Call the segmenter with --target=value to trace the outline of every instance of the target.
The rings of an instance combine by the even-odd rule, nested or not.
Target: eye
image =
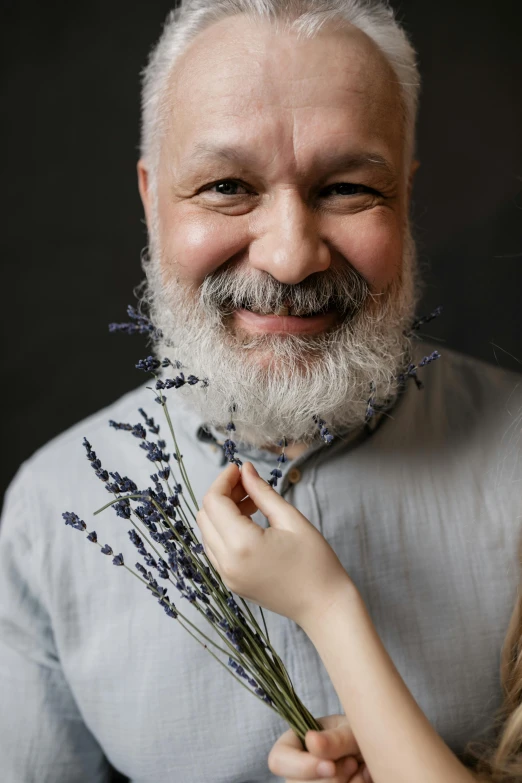
[[[227,179],[225,180],[221,180],[203,189],[210,192],[217,193],[223,195],[235,196],[236,195],[244,195],[237,192],[237,188],[242,188],[246,191],[245,186],[236,180]],[[214,190],[214,188],[219,188],[219,190]]]
[[[342,183],[336,183],[329,186],[324,190],[328,191],[337,190],[340,192],[336,195],[347,196],[351,196],[363,193],[368,193],[380,196],[381,194],[375,189],[359,184],[346,183],[340,182]]]

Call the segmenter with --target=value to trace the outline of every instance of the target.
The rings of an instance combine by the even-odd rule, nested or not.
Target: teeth
[[[292,307],[286,305],[282,305],[276,311],[265,308],[250,307],[246,309],[248,309],[252,312],[257,314],[264,315],[275,315],[281,317],[286,317],[290,315],[298,315],[292,311]],[[302,317],[310,316],[315,315],[324,311],[324,307],[323,309],[315,313],[309,312],[298,314]]]
[[[258,314],[266,315],[289,316],[290,309],[286,306],[282,306],[276,311],[269,310],[265,308],[263,309],[254,307],[250,308],[251,312]]]

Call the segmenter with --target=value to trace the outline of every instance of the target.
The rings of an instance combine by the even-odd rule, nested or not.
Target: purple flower
[[[325,443],[329,444],[335,439],[329,432],[326,426],[326,422],[322,419],[315,415],[312,417],[319,430],[321,437]]]
[[[427,316],[422,317],[418,319],[413,323],[411,327],[411,331],[415,331],[419,329],[423,325],[429,322],[439,316],[443,310],[443,306],[437,306],[434,311]]]
[[[101,549],[101,553],[102,553],[106,555],[111,555],[113,554],[113,550],[111,548],[108,544],[105,544]]]
[[[132,429],[132,425],[127,423],[125,423],[117,422],[113,420],[109,420],[109,426],[113,428],[118,430],[122,430],[131,431]]]
[[[92,542],[95,543],[97,543],[97,536],[96,531],[93,531],[87,535],[87,539]]]
[[[69,525],[74,528],[78,530],[82,531],[86,529],[86,525],[84,521],[79,518],[74,512],[65,512],[61,515],[65,521],[65,525]]]
[[[111,472],[110,475],[113,479],[119,486],[119,492],[124,492],[133,493],[137,492],[137,485],[130,479],[126,476],[122,477],[119,473],[115,472]]]
[[[134,546],[139,547],[143,546],[143,542],[141,538],[134,529],[132,529],[127,532],[130,538],[130,539]]]
[[[118,566],[122,566],[124,565],[124,561],[122,553],[120,553],[113,558],[113,565]]]
[[[237,452],[237,448],[235,443],[232,439],[227,439],[223,444],[223,450],[225,455],[229,462],[233,463],[239,466],[242,465],[242,461],[235,457],[235,455]]]
[[[130,502],[127,498],[123,498],[117,503],[112,506],[116,513],[118,517],[125,519],[129,519],[131,515],[131,511]]]
[[[187,383],[184,375],[181,371],[180,374],[173,379],[165,379],[165,388],[169,389],[174,387],[176,389],[181,387]],[[195,376],[190,376],[193,377]]]
[[[442,356],[439,352],[435,350],[433,353],[428,356],[425,356],[419,363],[418,367],[423,367],[440,358]]]
[[[278,479],[282,477],[282,472],[278,468],[274,468],[270,473],[272,477],[268,481],[269,485],[275,488],[276,487],[278,483]]]
[[[140,313],[130,305],[127,308],[127,314],[135,323],[109,323],[109,329],[110,333],[120,331],[129,334],[139,333],[142,334],[152,334],[153,339],[157,340],[161,338],[161,332],[156,329],[148,317]]]
[[[153,434],[158,434],[160,430],[160,427],[154,423],[154,419],[151,417],[149,418],[146,413],[142,408],[139,408],[139,413],[144,417],[145,423],[149,430]]]
[[[139,360],[135,367],[138,369],[148,372],[154,372],[159,368],[161,364],[159,360],[152,356],[148,356],[147,358]]]

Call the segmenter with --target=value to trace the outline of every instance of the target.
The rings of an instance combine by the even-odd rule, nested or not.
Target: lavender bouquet
[[[178,444],[169,411],[165,391],[186,386],[207,386],[209,380],[183,374],[181,364],[148,356],[135,366],[152,375],[154,399],[161,407],[172,442],[171,451],[166,451],[167,443],[160,435],[160,425],[142,409],[138,409],[142,420],[136,424],[109,421],[113,429],[128,431],[137,441],[155,470],[150,477],[152,485],[142,490],[128,477],[106,470],[87,439],[83,441],[87,458],[97,477],[113,497],[106,505],[96,511],[95,516],[111,506],[119,517],[131,524],[128,535],[142,561],[130,567],[125,561],[122,553],[116,554],[108,543],[100,544],[95,529],[88,533],[86,523],[73,512],[66,512],[62,515],[66,525],[85,533],[88,541],[99,546],[102,554],[112,557],[113,565],[124,568],[142,583],[150,595],[156,599],[168,617],[177,621],[241,685],[286,721],[303,743],[307,730],[322,730],[321,726],[298,697],[283,663],[271,644],[263,612],[260,607],[261,627],[246,602],[228,589],[208,558],[193,529],[198,506]],[[110,325],[110,331],[147,334],[154,342],[160,336],[150,320],[129,305],[130,322]],[[440,357],[436,350],[416,365],[411,364],[398,378],[402,386],[412,377],[419,388],[423,387],[416,370]],[[186,600],[213,629],[213,639],[187,617],[180,608],[182,599]],[[241,466],[233,436],[235,428],[232,418],[227,426],[228,436],[221,445],[228,460]],[[274,488],[282,475],[280,465],[286,461],[286,438],[280,441],[281,450],[268,481]],[[375,390],[372,384],[366,410],[366,422],[385,407],[374,404]],[[323,442],[330,444],[333,439],[324,420],[316,415],[314,419]],[[440,314],[439,308],[430,315],[415,322],[413,330]],[[175,371],[172,378],[159,378],[160,369]],[[168,590],[177,590],[178,604],[169,596]]]

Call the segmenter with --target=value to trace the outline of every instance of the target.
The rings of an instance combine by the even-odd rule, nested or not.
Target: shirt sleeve
[[[84,723],[63,673],[54,643],[51,621],[41,593],[41,576],[44,568],[42,538],[43,525],[27,509],[26,494],[31,479],[28,467],[23,466],[6,493],[0,527],[0,762],[2,780],[20,783],[107,783],[110,779],[109,766],[100,747]]]

